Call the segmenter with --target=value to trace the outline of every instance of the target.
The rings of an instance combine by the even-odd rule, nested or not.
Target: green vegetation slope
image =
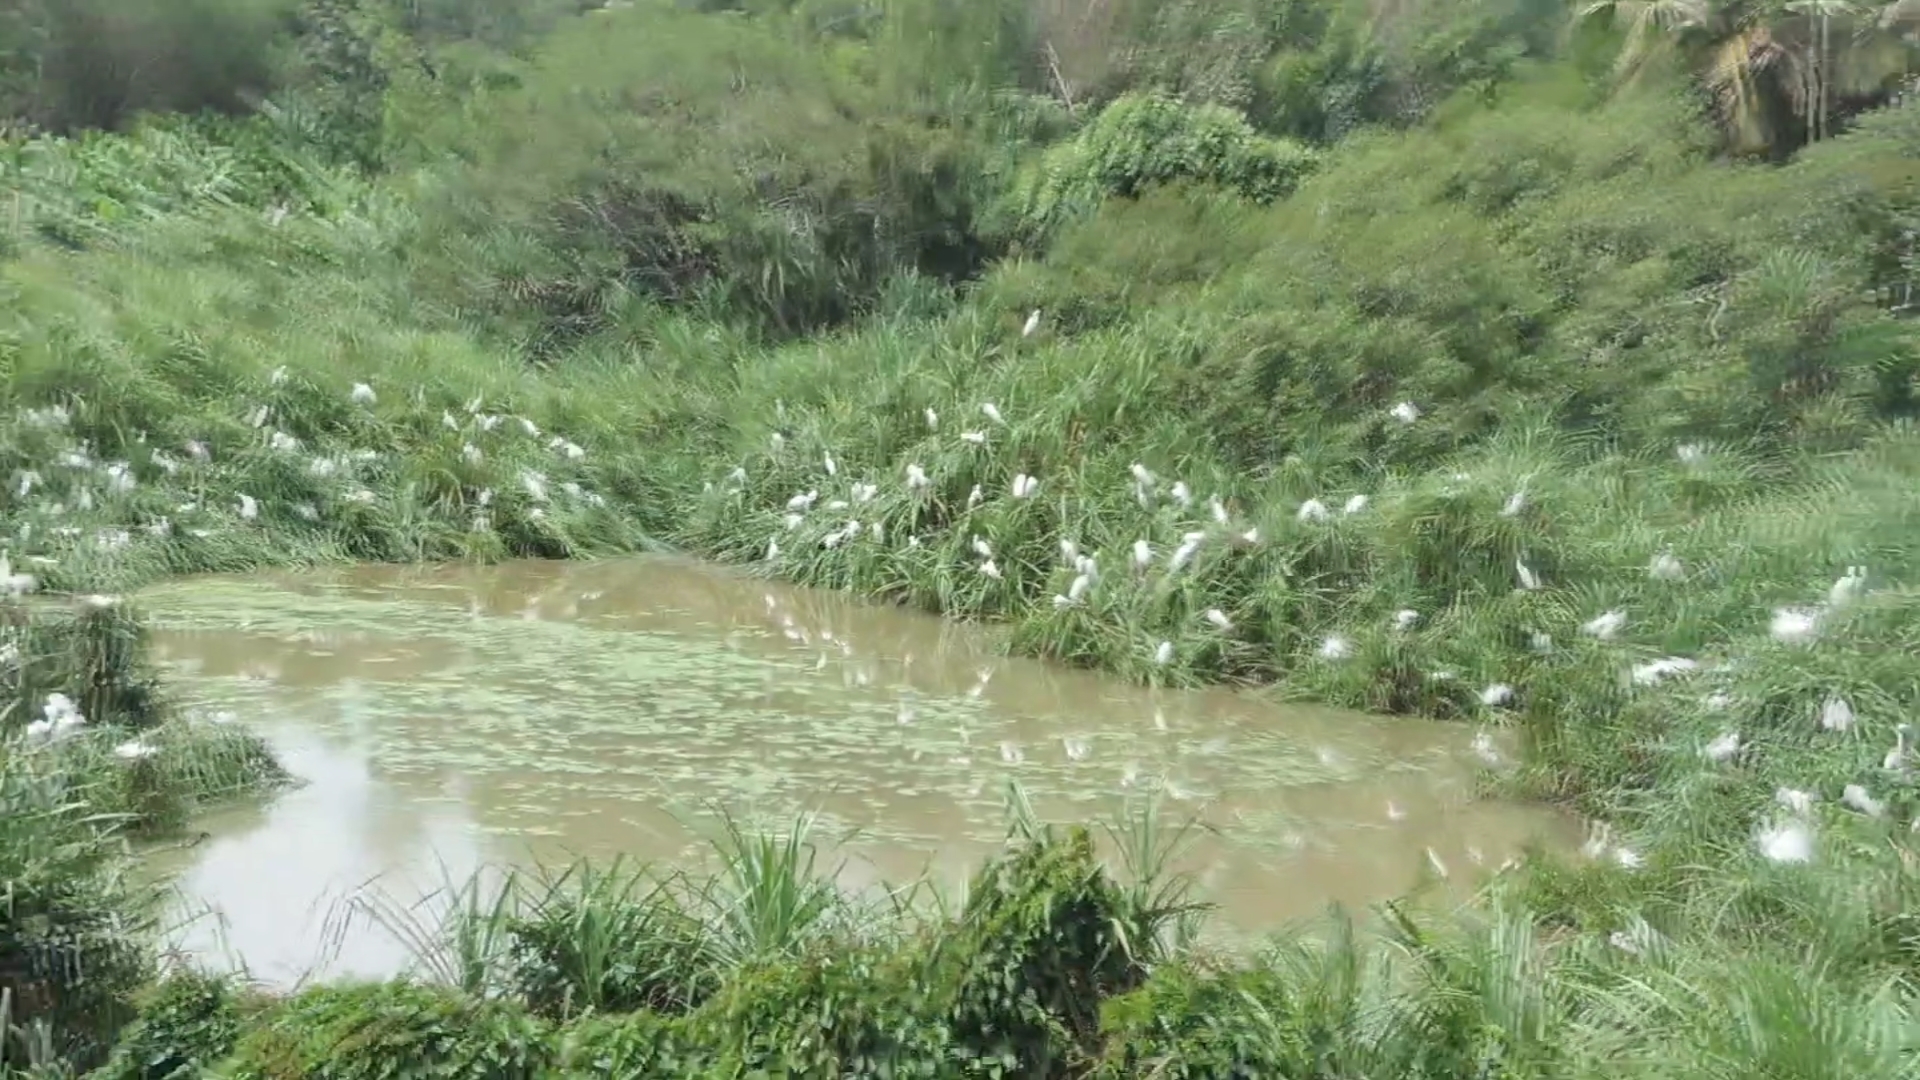
[[[1914,1069],[1910,718],[1916,685],[1916,338],[1908,317],[1920,175],[1920,114],[1897,104],[1900,15],[1703,8],[1663,24],[1512,5],[1126,4],[1090,10],[902,2],[874,7],[513,9],[496,20],[315,2],[258,25],[274,62],[194,99],[123,89],[122,103],[245,109],[243,85],[273,102],[241,118],[72,111],[57,67],[13,64],[23,117],[51,131],[7,143],[0,473],[11,591],[77,595],[169,574],[307,560],[568,557],[672,546],[802,582],[1003,624],[1014,650],[1164,683],[1240,682],[1347,705],[1518,729],[1524,757],[1489,770],[1496,789],[1565,804],[1599,822],[1584,857],[1506,872],[1458,925],[1400,920],[1385,941],[1334,932],[1226,963],[1156,930],[1178,913],[1098,870],[1079,837],[1027,829],[948,917],[861,912],[823,895],[797,847],[772,842],[728,891],[573,878],[455,924],[441,980],[259,1000],[192,978],[147,993],[107,1075],[353,1076],[720,1075],[1908,1076]],[[49,741],[26,730],[81,674],[51,669],[5,690],[8,769],[78,751],[103,783],[123,783],[116,733]],[[97,1061],[147,969],[132,957],[79,1025],[7,969],[14,1009]],[[154,786],[171,802],[272,779],[254,749],[239,780]],[[1744,75],[1713,59],[1764,37],[1786,59]],[[1650,26],[1666,26],[1671,64],[1647,67]],[[101,890],[86,910],[106,919],[133,901]],[[1606,76],[1617,47],[1636,84],[1618,92]],[[83,820],[74,851],[113,841]]]

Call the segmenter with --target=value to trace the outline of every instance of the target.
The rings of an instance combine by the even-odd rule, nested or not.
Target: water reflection
[[[1161,794],[1219,830],[1196,850],[1194,868],[1229,924],[1253,929],[1317,911],[1333,900],[1359,905],[1406,890],[1437,860],[1456,873],[1499,863],[1535,835],[1564,839],[1564,825],[1538,812],[1471,800],[1470,732],[1451,726],[1289,706],[1224,691],[1159,692],[997,655],[978,631],[925,616],[774,585],[678,560],[521,564],[496,567],[365,567],[285,578],[179,581],[146,596],[176,689],[203,707],[232,710],[267,734],[309,785],[260,812],[233,812],[205,823],[212,839],[173,858],[186,865],[185,893],[225,912],[227,939],[260,976],[278,978],[312,965],[327,902],[381,872],[400,893],[483,863],[580,854],[685,860],[697,848],[685,821],[710,802],[777,820],[814,808],[831,828],[857,829],[858,880],[962,875],[1004,834],[1003,779],[1017,776],[1043,816],[1057,820],[1109,815],[1130,795]],[[398,964],[398,944],[364,932],[348,940],[334,970],[374,975]],[[190,947],[211,950],[211,929],[193,929]]]

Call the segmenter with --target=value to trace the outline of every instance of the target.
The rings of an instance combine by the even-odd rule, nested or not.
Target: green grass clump
[[[164,1080],[199,1075],[231,1054],[245,1027],[246,995],[228,979],[185,969],[172,971],[137,999],[138,1018],[121,1031],[111,1058],[93,1074],[107,1080]]]
[[[508,1080],[531,1080],[541,1074],[547,1047],[541,1022],[505,1004],[470,998],[450,990],[397,982],[380,984],[317,988],[297,996],[263,1015],[239,1039],[231,1056],[215,1068],[215,1074],[235,1080],[292,1080],[296,1078],[369,1078],[395,1075],[487,1076]]]
[[[87,596],[66,604],[0,599],[0,867],[6,898],[0,928],[0,1067],[98,1063],[133,1010],[131,998],[153,975],[152,943],[162,896],[128,878],[127,840],[177,830],[198,810],[224,799],[274,789],[289,779],[260,738],[244,729],[170,714],[146,665],[142,627],[128,604],[111,596]]]
[[[1050,149],[1012,195],[1023,230],[1032,239],[1043,239],[1060,226],[1096,211],[1103,202],[1115,196],[1134,197],[1151,187],[1188,179],[1219,185],[1255,202],[1269,202],[1290,192],[1316,164],[1315,155],[1304,147],[1263,137],[1240,116],[1221,106],[1188,107],[1169,97],[1129,94],[1113,101],[1071,141]]]
[[[80,598],[66,611],[37,601],[25,604],[0,603],[0,613],[11,625],[0,674],[0,723],[9,756],[81,793],[89,810],[139,832],[163,832],[181,827],[196,808],[282,785],[290,779],[258,736],[238,725],[171,713],[146,665],[144,629],[130,604],[116,597],[95,595]]]
[[[133,225],[208,207],[249,209],[265,214],[292,209],[324,213],[349,185],[283,149],[286,142],[265,125],[163,116],[151,117],[125,135],[84,132],[70,138],[43,138],[6,144],[0,167],[0,184],[14,194],[12,230],[0,236],[0,252],[27,236],[72,250],[106,244]]]

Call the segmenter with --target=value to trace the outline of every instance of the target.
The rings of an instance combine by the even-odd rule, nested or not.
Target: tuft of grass
[[[848,902],[833,883],[836,873],[822,873],[817,861],[819,852],[811,837],[816,819],[810,814],[799,815],[788,829],[780,833],[749,832],[734,816],[722,813],[709,841],[721,869],[697,894],[715,935],[712,944],[723,963],[736,966],[754,961],[776,960],[800,954],[844,912]]]
[[[1146,968],[1179,958],[1193,947],[1212,904],[1196,897],[1192,878],[1176,869],[1178,859],[1199,833],[1212,829],[1195,817],[1169,827],[1162,815],[1162,803],[1157,799],[1130,802],[1119,824],[1101,823],[1118,856],[1121,893],[1116,928],[1132,962]]]
[[[146,665],[145,640],[136,612],[115,597],[91,596],[64,603],[0,596],[0,865],[4,894],[0,922],[0,1066],[36,1076],[65,1075],[103,1060],[117,1028],[133,1014],[132,998],[153,975],[161,889],[135,885],[129,875],[128,840],[177,831],[199,809],[242,795],[272,790],[290,779],[258,736],[242,728],[173,715]]]

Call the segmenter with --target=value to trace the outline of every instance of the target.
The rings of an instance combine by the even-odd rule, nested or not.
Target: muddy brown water
[[[1167,817],[1195,817],[1211,826],[1185,860],[1226,929],[1258,933],[1339,902],[1356,908],[1407,892],[1446,866],[1455,889],[1535,842],[1570,843],[1570,825],[1542,810],[1474,799],[1470,727],[1281,704],[1248,692],[1156,690],[998,654],[990,633],[920,614],[766,582],[678,559],[647,560],[419,568],[371,566],[279,576],[180,580],[144,594],[162,667],[183,704],[230,713],[265,734],[305,786],[201,821],[203,843],[155,857],[198,918],[175,930],[180,947],[281,984],[304,975],[388,975],[407,963],[405,944],[371,924],[336,933],[341,901],[370,882],[403,902],[481,867],[616,856],[696,866],[713,807],[775,825],[816,810],[825,844],[851,831],[827,856],[849,886],[963,876],[1006,835],[1005,782],[1014,777],[1047,821],[1115,820],[1124,805],[1157,794]]]

